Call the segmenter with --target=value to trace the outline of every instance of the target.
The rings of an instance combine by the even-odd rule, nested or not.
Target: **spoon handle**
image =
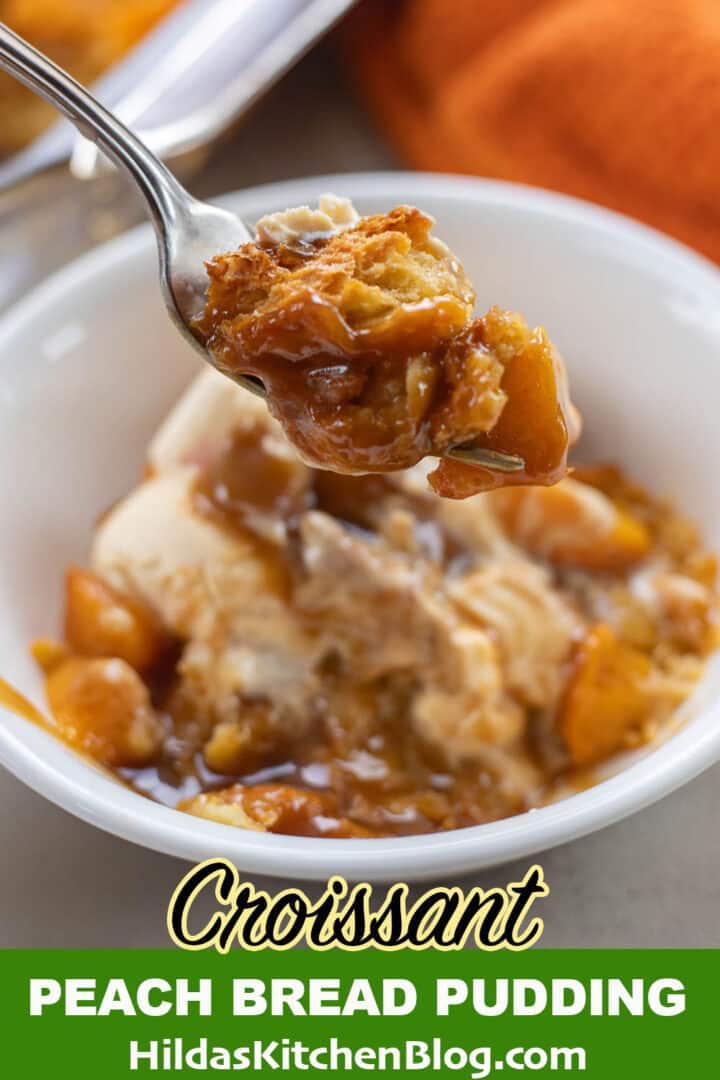
[[[133,133],[73,78],[0,21],[0,66],[40,95],[65,115],[85,137],[94,143],[120,167],[126,171],[143,196],[156,229],[162,234],[176,217],[179,208],[189,201],[189,196],[171,173]]]

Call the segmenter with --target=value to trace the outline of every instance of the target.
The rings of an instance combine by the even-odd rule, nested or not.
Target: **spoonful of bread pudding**
[[[361,217],[349,201],[326,194],[315,209],[300,207],[259,219],[255,240],[208,262],[209,285],[206,309],[195,325],[221,372],[256,376],[266,390],[269,407],[306,463],[345,474],[380,473],[409,468],[428,456],[442,459],[429,480],[436,493],[456,498],[511,484],[554,484],[565,474],[568,448],[579,433],[578,415],[569,402],[564,364],[542,329],[530,330],[520,315],[494,308],[481,317],[473,317],[474,291],[457,257],[432,233],[433,219],[414,207],[400,206],[387,213]]]
[[[473,317],[474,291],[457,257],[431,232],[434,221],[419,209],[401,205],[388,213],[361,217],[348,200],[324,195],[315,211],[306,206],[260,218],[254,239],[242,221],[229,211],[196,200],[128,128],[52,61],[0,23],[0,65],[52,103],[129,175],[144,199],[157,236],[161,284],[167,308],[178,329],[220,371],[263,397],[302,459],[315,467],[346,474],[384,473],[407,469],[427,457],[441,459],[428,479],[436,493],[456,499],[510,484],[552,485],[565,475],[568,449],[579,433],[579,418],[569,401],[564,364],[542,329],[530,330],[520,315],[493,307],[482,317]]]

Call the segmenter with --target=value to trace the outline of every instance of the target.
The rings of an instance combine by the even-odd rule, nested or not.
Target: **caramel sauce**
[[[243,807],[271,802],[278,814],[259,822],[269,831],[292,835],[324,837],[385,837],[414,835],[470,826],[522,812],[534,804],[522,793],[502,792],[491,769],[485,770],[473,764],[451,771],[413,736],[401,708],[397,713],[388,717],[359,739],[350,721],[340,730],[335,719],[320,727],[313,736],[291,747],[291,756],[238,776],[223,776],[210,771],[199,752],[182,762],[168,758],[144,769],[120,769],[122,777],[141,793],[168,806],[184,808],[197,795],[217,796],[223,806],[241,800]],[[538,766],[530,745],[518,748],[518,754]],[[538,785],[535,795],[545,791],[549,778]]]
[[[520,801],[510,806],[495,793],[491,776],[470,768],[454,776],[420,753],[412,737],[395,732],[392,725],[383,731],[376,731],[361,748],[341,738],[331,750],[324,738],[298,749],[295,757],[236,778],[212,773],[198,753],[182,764],[171,758],[140,768],[116,768],[117,777],[147,797],[172,808],[201,793],[235,789],[268,830],[290,835],[343,838],[348,837],[399,836],[465,826],[494,819],[528,808]],[[57,736],[57,726],[8,682],[0,677],[0,705]],[[346,816],[352,812],[360,821]],[[328,786],[332,776],[336,787]]]
[[[200,473],[195,489],[194,504],[199,513],[241,535],[254,549],[266,569],[268,589],[288,599],[291,587],[290,567],[283,547],[287,537],[287,526],[303,511],[312,506],[312,495],[304,481],[304,473],[289,459],[267,452],[263,447],[263,427],[253,426],[237,431],[218,448],[212,459]]]
[[[39,709],[24,695],[14,687],[6,680],[0,677],[0,707],[4,708],[23,719],[28,721],[54,737],[62,740],[89,763],[96,770],[101,772],[107,777],[117,782],[124,782],[119,770],[109,770],[92,755],[85,753],[63,737],[63,733],[52,715],[48,716]]]
[[[320,510],[350,526],[371,533],[377,529],[383,505],[393,499],[412,509],[414,517],[425,524],[438,560],[446,564],[467,554],[458,540],[443,529],[433,513],[429,497],[401,493],[386,474],[350,475],[301,466],[273,455],[262,447],[262,424],[235,433],[217,447],[211,459],[206,462],[196,482],[194,504],[199,513],[240,535],[252,545],[267,567],[270,582],[275,584],[277,592],[290,601],[292,570],[292,545],[288,545],[301,514],[312,509]]]
[[[308,493],[303,470],[291,458],[267,451],[262,440],[267,426],[258,422],[236,430],[219,448],[212,462],[208,462],[203,471],[197,490],[206,496],[226,522],[236,527],[262,532],[263,518],[288,520],[309,507]]]
[[[23,695],[8,682],[0,676],[0,705],[18,716],[31,722],[44,730],[56,734],[54,722],[44,714]]]

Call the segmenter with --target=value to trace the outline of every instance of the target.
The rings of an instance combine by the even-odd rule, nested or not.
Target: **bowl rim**
[[[198,860],[222,854],[232,859],[243,872],[287,879],[324,879],[334,873],[355,881],[419,880],[465,873],[525,857],[583,836],[614,823],[660,799],[720,759],[720,702],[716,701],[702,710],[718,722],[699,729],[684,727],[647,756],[608,779],[550,805],[495,822],[442,833],[399,838],[334,840],[253,833],[190,816],[154,803],[107,779],[78,790],[73,768],[66,773],[12,730],[0,724],[0,762],[31,788],[69,812],[117,836],[179,858]],[[355,198],[378,196],[422,199],[424,195],[548,216],[559,225],[576,225],[634,250],[639,266],[669,262],[682,271],[685,285],[696,283],[720,296],[720,271],[707,259],[674,240],[634,220],[582,200],[520,184],[453,175],[392,171],[321,175],[265,184],[224,195],[216,201],[232,205],[288,205],[327,190],[349,190]],[[46,304],[64,297],[72,299],[79,287],[113,274],[119,265],[145,258],[154,243],[149,225],[144,224],[94,249],[52,275],[0,318],[2,349],[11,348],[11,337],[40,317]]]

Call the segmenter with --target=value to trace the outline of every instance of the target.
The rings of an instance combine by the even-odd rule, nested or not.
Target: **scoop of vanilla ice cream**
[[[148,466],[152,472],[159,472],[187,464],[208,441],[217,445],[240,425],[260,421],[281,436],[280,425],[270,417],[265,402],[214,369],[207,367],[196,377],[153,436],[148,451]]]
[[[317,210],[305,205],[266,215],[260,218],[256,226],[256,236],[258,243],[266,246],[295,245],[328,238],[333,235],[354,227],[361,218],[350,200],[330,194],[320,196]]]
[[[194,636],[210,611],[217,610],[219,594],[226,602],[230,595],[239,606],[267,593],[267,568],[249,539],[219,527],[193,511],[192,496],[196,470],[191,466],[181,466],[158,475],[142,483],[110,512],[97,530],[91,550],[91,564],[94,571],[118,590],[147,604],[156,614],[168,632],[185,639]],[[230,579],[233,591],[227,593]]]

